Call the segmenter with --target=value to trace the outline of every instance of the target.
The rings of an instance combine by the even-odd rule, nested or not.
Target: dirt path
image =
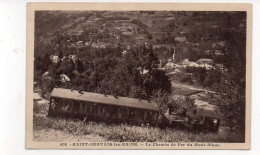
[[[34,141],[41,142],[84,142],[107,142],[107,140],[102,137],[101,137],[98,135],[89,134],[87,135],[76,135],[62,131],[51,129],[43,129],[39,130],[34,130],[33,133]]]
[[[48,104],[49,102],[50,101],[46,99],[41,97],[39,93],[35,92],[33,94],[33,99],[38,101],[37,102],[37,103],[42,104]]]
[[[200,91],[202,91],[210,93],[217,93],[213,91],[211,91],[206,89],[193,86],[185,84],[174,82],[172,80],[171,85],[172,83],[172,87],[179,88],[183,88],[191,90]]]

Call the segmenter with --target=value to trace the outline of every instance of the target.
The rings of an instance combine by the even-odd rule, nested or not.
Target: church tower
[[[174,62],[175,58],[175,49],[174,47],[174,52],[172,56],[172,59]]]

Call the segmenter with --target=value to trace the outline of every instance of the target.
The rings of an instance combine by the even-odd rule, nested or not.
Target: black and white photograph
[[[248,41],[248,10],[236,11],[197,11],[135,9],[129,10],[39,10],[34,10],[33,27],[32,62],[32,92],[30,109],[32,110],[30,115],[32,132],[31,137],[32,142],[41,143],[58,142],[58,147],[69,148],[76,146],[88,148],[92,146],[101,147],[105,144],[106,148],[114,149],[118,146],[125,148],[129,147],[140,148],[175,148],[179,145],[195,147],[221,149],[220,143],[237,144],[246,144],[250,119],[247,109],[250,104],[247,93],[247,88],[250,88],[247,81],[251,75],[247,65],[251,58]],[[244,149],[249,147],[240,147]]]

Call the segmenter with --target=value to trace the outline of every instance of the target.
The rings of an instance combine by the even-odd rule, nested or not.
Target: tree
[[[41,93],[41,94],[47,96],[45,97],[49,97],[50,93],[53,89],[55,86],[59,85],[59,81],[55,80],[57,79],[51,78],[42,78],[40,83]]]
[[[87,91],[91,91],[91,83],[90,78],[89,78],[87,73],[84,73],[80,74],[74,79],[72,83],[73,89],[75,89]]]
[[[240,29],[238,26],[237,29],[232,31],[223,32],[223,36],[227,42],[224,49],[225,49],[224,64],[226,68],[222,73],[222,77],[223,79],[219,85],[216,89],[221,95],[220,105],[224,114],[227,124],[232,130],[235,129],[240,132],[245,133],[245,107],[246,101],[245,97],[246,79],[246,28]],[[242,12],[238,13],[239,17],[234,19],[245,23],[246,19],[246,14]]]
[[[71,78],[75,77],[74,76],[73,73],[75,66],[75,65],[72,60],[65,60],[63,61],[62,61],[58,71],[60,74],[63,73],[70,77]]]
[[[128,64],[132,64],[132,71],[135,73],[133,78],[135,82],[136,87],[139,89],[140,93],[139,97],[143,99],[150,99],[153,93],[159,89],[164,92],[171,92],[171,84],[169,79],[165,72],[158,69],[159,65],[159,61],[158,58],[153,51],[151,46],[147,46],[143,45],[142,47],[132,51],[129,56],[125,59],[128,61]]]
[[[148,34],[147,37],[150,42],[153,38],[151,34]]]
[[[161,70],[156,69],[148,73],[143,76],[143,87],[145,91],[148,98],[150,98],[154,92],[155,91],[160,90],[164,92],[169,93],[171,92],[171,84],[169,79],[167,75],[166,77],[166,72]]]
[[[221,81],[221,76],[222,78],[221,72],[217,71],[219,70],[212,69],[212,70],[207,71],[207,75],[203,83],[203,85],[207,87],[211,87],[215,84],[219,84]]]

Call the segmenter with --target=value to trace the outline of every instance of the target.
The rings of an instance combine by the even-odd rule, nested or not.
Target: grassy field
[[[128,142],[224,142],[228,143],[239,142],[243,142],[244,138],[242,134],[240,134],[233,132],[229,132],[222,126],[218,134],[213,133],[193,132],[189,132],[185,130],[171,129],[168,128],[163,130],[155,127],[150,127],[130,126],[125,124],[117,125],[109,125],[102,123],[90,122],[86,124],[81,121],[77,120],[67,120],[59,118],[54,118],[48,117],[41,115],[34,115],[33,121],[34,139],[36,141],[42,141],[41,136],[44,136],[44,133],[38,134],[43,131],[49,132],[51,130],[55,131],[55,134],[51,136],[57,136],[57,132],[61,134],[67,135],[67,137],[77,137],[77,141],[89,140],[83,138],[87,136],[98,137],[100,138],[96,139],[97,138],[91,138],[90,141],[99,141],[98,139],[102,139],[102,141]],[[51,138],[55,141],[55,138]]]

